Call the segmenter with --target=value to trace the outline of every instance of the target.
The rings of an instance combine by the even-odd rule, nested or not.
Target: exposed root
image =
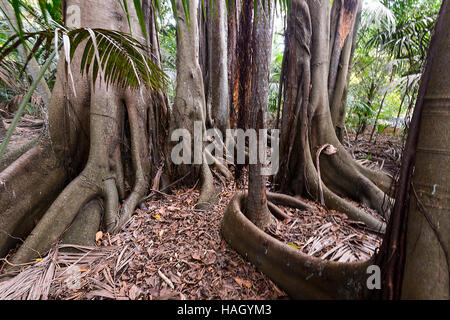
[[[121,154],[119,145],[117,145],[114,152],[112,156],[112,161],[111,166],[110,164],[112,170],[115,174],[115,182],[119,195],[120,200],[124,200],[126,196],[125,187],[125,178],[122,160],[121,158]]]
[[[380,189],[385,193],[393,198],[393,194],[394,188],[392,188],[394,183],[395,183],[395,179],[389,175],[381,171],[376,171],[368,168],[364,166],[357,162],[355,162],[355,165],[359,172],[369,179]]]
[[[103,210],[101,201],[98,199],[94,199],[86,204],[82,209],[70,226],[61,239],[61,243],[66,244],[86,246],[96,246],[95,237],[96,233],[100,228],[101,219]]]
[[[306,210],[311,211],[315,209],[316,208],[294,197],[288,195],[270,192],[267,192],[267,199],[271,202],[275,204],[287,206],[295,208],[302,210]]]
[[[53,242],[57,241],[68,229],[70,225],[82,228],[88,220],[93,223],[89,226],[84,226],[86,234],[85,239],[90,238],[92,233],[98,228],[97,217],[102,209],[98,203],[86,204],[94,198],[102,198],[105,205],[105,225],[108,232],[119,227],[118,221],[119,195],[124,193],[122,182],[123,170],[117,149],[119,136],[121,129],[120,121],[121,117],[122,95],[120,91],[110,90],[99,84],[92,92],[91,99],[91,114],[90,145],[89,159],[82,173],[69,184],[52,204],[38,224],[14,256],[13,263],[27,262],[48,250]],[[122,221],[128,219],[144,196],[148,188],[148,175],[149,169],[147,151],[147,143],[145,135],[144,116],[138,114],[138,109],[143,107],[136,101],[128,100],[128,118],[130,122],[132,164],[134,171],[134,178],[132,191],[122,206]],[[87,220],[85,210],[92,213]],[[70,233],[67,237],[71,238]]]
[[[28,262],[32,261],[38,255],[42,256],[48,251],[52,243],[62,235],[70,225],[87,201],[93,198],[99,194],[100,190],[93,185],[92,180],[88,178],[89,174],[89,166],[82,174],[72,181],[58,197],[31,233],[26,239],[22,246],[18,250],[12,260],[13,264]]]
[[[268,201],[267,204],[270,211],[277,219],[282,221],[285,220],[290,220],[291,218],[286,214],[278,207],[274,204],[272,202]]]
[[[201,174],[202,184],[198,201],[196,205],[195,204],[195,209],[200,210],[206,210],[210,209],[213,204],[217,201],[218,197],[218,192],[214,184],[214,180],[210,169],[206,161],[203,161],[201,168]]]
[[[358,170],[356,163],[341,145],[337,144],[338,151],[335,155],[327,156],[320,162],[323,169],[322,178],[327,188],[337,195],[342,196],[346,196],[361,202],[381,214],[389,221],[391,205],[391,199],[370,180]],[[316,168],[312,168],[308,162],[308,171],[314,170],[314,178],[317,179]],[[311,179],[307,180],[311,183]]]
[[[373,264],[372,260],[355,263],[341,263],[322,260],[305,254],[273,238],[258,228],[246,218],[241,209],[245,201],[246,194],[238,193],[231,201],[226,210],[222,226],[222,234],[227,242],[242,255],[246,257],[258,268],[284,289],[293,299],[364,299],[367,295],[367,267]]]
[[[351,219],[365,223],[367,227],[377,232],[384,233],[386,228],[386,224],[367,213],[359,209],[353,205],[343,199],[330,190],[327,186],[324,186],[323,189],[325,204],[329,209],[333,209],[344,213]],[[311,162],[308,162],[307,171],[307,180],[310,184],[310,192],[317,193],[318,189],[317,180],[317,173]]]
[[[324,193],[325,203],[328,208],[333,209],[337,211],[345,213],[350,219],[363,222],[367,227],[373,231],[380,233],[385,233],[386,229],[386,224],[356,207],[343,199],[332,192],[328,188],[324,188]]]
[[[226,166],[222,163],[215,157],[211,154],[209,150],[205,149],[205,154],[208,161],[208,163],[212,163],[217,170],[224,175],[224,176],[227,180],[231,180],[233,179],[233,175]]]
[[[147,140],[146,135],[142,133],[145,132],[145,127],[144,122],[145,116],[142,104],[139,100],[139,96],[135,91],[134,95],[129,92],[127,96],[127,108],[131,131],[131,149],[132,161],[135,177],[134,186],[132,192],[125,201],[123,205],[118,223],[112,231],[117,231],[124,223],[128,221],[143,198],[148,190],[150,180],[149,176],[150,168],[148,157]]]
[[[103,188],[102,192],[105,204],[105,209],[104,218],[105,226],[107,231],[112,231],[117,225],[118,212],[119,204],[119,196],[115,181],[115,180],[111,178],[107,179],[103,183]]]
[[[36,145],[40,138],[39,136],[31,141],[17,148],[6,153],[0,162],[0,173],[4,170],[21,156],[32,148]]]
[[[4,256],[10,248],[14,246],[19,238],[24,238],[35,226],[35,220],[40,219],[42,215],[64,186],[66,176],[66,172],[50,150],[50,147],[43,141],[29,150],[14,162],[0,174],[0,207],[2,210],[0,213],[0,256]]]

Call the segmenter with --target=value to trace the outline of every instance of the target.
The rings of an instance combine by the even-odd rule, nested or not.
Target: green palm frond
[[[367,29],[374,25],[376,29],[385,31],[389,33],[395,31],[396,23],[395,17],[393,12],[388,8],[379,0],[364,0],[363,5],[363,9],[361,23],[361,29]]]
[[[92,78],[95,83],[99,77],[107,83],[132,88],[138,88],[142,85],[155,90],[164,90],[168,80],[165,74],[148,53],[148,48],[128,34],[112,30],[83,28],[71,30],[59,30],[58,35],[60,43],[64,43],[64,50],[69,51],[69,55],[65,52],[65,56],[71,60],[82,42],[84,46],[81,67],[81,72],[86,74],[92,69]],[[34,45],[29,54],[29,59],[40,47],[45,47],[47,52],[51,52],[56,31],[51,29],[37,32],[23,33],[22,39],[26,41],[33,40]],[[5,44],[0,48],[0,62],[22,43],[19,35],[15,34],[7,40]],[[28,59],[23,68],[25,69]]]
[[[81,65],[82,72],[87,73],[92,67],[94,83],[97,78],[99,71],[103,71],[104,75],[104,79],[107,83],[119,85],[126,87],[138,88],[142,85],[157,90],[163,90],[167,84],[168,80],[166,75],[147,53],[147,47],[129,35],[121,32],[103,29],[77,29],[69,32],[68,36],[71,41],[71,49],[70,58],[74,56],[75,51],[81,42],[87,41],[84,50]]]

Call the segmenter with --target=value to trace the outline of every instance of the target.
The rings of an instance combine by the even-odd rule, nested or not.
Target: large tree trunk
[[[354,0],[339,0],[333,2],[331,20],[330,55],[330,68],[328,82],[328,91],[332,121],[338,138],[342,143],[345,129],[345,118],[347,103],[347,96],[353,58],[356,42],[357,32],[360,20],[362,8],[362,1]]]
[[[48,110],[48,134],[37,146],[26,153],[0,174],[0,178],[6,191],[0,194],[1,221],[0,228],[7,232],[0,235],[0,247],[2,255],[12,246],[14,237],[24,237],[31,229],[35,220],[41,219],[14,256],[13,263],[25,262],[45,253],[53,242],[65,234],[65,238],[75,242],[91,244],[96,231],[100,228],[98,219],[86,219],[85,210],[97,216],[100,208],[94,200],[103,202],[104,229],[114,231],[127,221],[147,192],[150,176],[160,164],[156,162],[152,169],[149,155],[153,156],[153,160],[160,159],[164,132],[160,129],[168,112],[164,103],[167,99],[161,94],[144,90],[133,90],[106,84],[98,79],[94,88],[90,76],[81,76],[80,69],[81,51],[78,51],[72,62],[72,66],[76,95],[72,91],[65,75],[65,61],[60,61],[57,80]],[[66,7],[79,6],[81,27],[100,28],[130,32],[125,14],[119,2],[112,0],[83,2],[79,0],[69,0]],[[148,43],[152,45],[153,57],[158,57],[159,50],[154,22],[150,22]],[[144,39],[134,8],[129,4],[132,34]],[[28,201],[15,201],[17,195],[23,195]],[[84,232],[75,232],[70,229],[91,230],[88,234]],[[154,148],[149,150],[149,135]],[[27,172],[32,172],[26,179]]]
[[[185,129],[191,134],[189,139],[183,138],[184,150],[192,150],[192,154],[191,163],[180,165],[174,168],[175,176],[183,176],[190,174],[188,181],[194,183],[200,175],[202,180],[202,187],[199,199],[197,205],[197,209],[204,209],[209,207],[215,202],[217,194],[213,181],[212,174],[205,160],[205,156],[203,153],[205,142],[203,138],[206,134],[206,117],[207,113],[202,72],[199,62],[199,34],[197,18],[198,8],[198,0],[189,1],[190,19],[188,24],[181,0],[176,1],[178,18],[177,21],[177,84],[173,108],[173,117],[171,125],[171,133],[178,129]],[[200,127],[195,131],[196,125]]]
[[[449,115],[450,77],[448,72],[442,72],[442,66],[449,66],[450,62],[448,51],[450,40],[450,8],[447,0],[443,0],[428,54],[426,67],[422,77],[414,114],[410,124],[408,137],[403,155],[400,177],[397,186],[396,203],[393,212],[393,218],[389,225],[388,231],[376,262],[381,266],[383,274],[383,299],[450,299],[449,255],[450,235],[450,207],[449,203],[450,187],[449,144],[450,146]]]
[[[384,230],[384,223],[358,209],[341,197],[348,197],[363,203],[389,218],[389,200],[380,189],[388,190],[391,182],[387,176],[378,172],[373,172],[357,164],[346,151],[337,137],[331,116],[330,97],[340,106],[344,99],[345,83],[348,79],[348,66],[339,67],[339,61],[350,61],[352,41],[345,42],[354,34],[353,30],[360,6],[360,1],[349,0],[341,2],[334,2],[335,7],[340,5],[340,10],[335,9],[332,18],[336,18],[336,11],[340,17],[340,27],[333,28],[333,46],[330,50],[330,3],[326,1],[312,1],[293,1],[289,14],[285,51],[286,69],[284,88],[284,103],[281,129],[280,170],[276,180],[283,192],[309,196],[316,199],[324,198],[324,203],[330,208],[345,212],[352,218],[365,222],[371,229]],[[326,148],[327,144],[333,146],[337,152],[332,152],[332,147]],[[325,152],[319,156],[318,152],[325,148]]]
[[[208,127],[219,129],[223,134],[230,126],[229,120],[228,83],[228,76],[227,23],[227,12],[226,3],[222,1],[205,2],[205,16],[203,16],[203,10],[199,10],[201,16],[200,27],[201,34],[200,49],[203,57],[200,59],[203,63],[203,74],[205,85],[205,93],[207,108],[206,123]]]

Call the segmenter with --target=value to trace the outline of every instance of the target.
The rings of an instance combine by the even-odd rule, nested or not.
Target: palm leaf
[[[94,83],[99,75],[99,71],[103,74],[104,80],[109,84],[115,84],[125,87],[138,88],[142,84],[149,88],[157,90],[163,90],[168,83],[168,79],[166,75],[147,53],[147,47],[129,35],[121,32],[102,29],[77,29],[69,32],[68,35],[71,40],[71,59],[77,48],[82,41],[86,41],[81,63],[81,68],[83,73],[87,73],[92,69]]]
[[[72,60],[75,53],[81,43],[85,42],[84,50],[82,54],[81,73],[86,74],[92,70],[92,78],[95,83],[99,77],[109,84],[113,84],[125,87],[138,88],[141,84],[149,88],[156,90],[164,90],[168,83],[168,78],[161,68],[153,61],[152,57],[148,55],[149,50],[146,46],[126,33],[103,29],[95,29],[84,28],[67,31],[61,30],[59,37],[63,38],[59,40],[64,43],[64,37],[68,37],[65,42],[65,46],[66,50],[70,51],[70,60]],[[31,49],[30,57],[44,44],[47,49],[52,42],[55,35],[55,30],[47,30],[39,32],[24,33],[23,38],[25,41],[33,39],[36,45]],[[0,62],[22,43],[17,34],[9,38],[0,49]],[[70,44],[66,43],[69,38]]]

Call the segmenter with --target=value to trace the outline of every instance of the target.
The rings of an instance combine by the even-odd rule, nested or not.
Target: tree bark
[[[362,6],[362,1],[354,0],[342,0],[333,2],[332,10],[331,27],[330,52],[330,67],[328,87],[331,114],[332,120],[338,138],[342,143],[345,129],[345,116],[346,112],[348,87],[350,79],[353,58],[356,42],[357,32],[361,16]]]
[[[152,168],[150,160],[160,159],[164,134],[160,127],[164,125],[167,98],[161,93],[149,92],[144,89],[138,91],[106,84],[98,79],[94,88],[90,74],[84,76],[79,72],[73,72],[76,97],[67,81],[65,75],[65,62],[62,58],[58,67],[58,74],[48,112],[48,133],[39,143],[0,174],[0,179],[8,192],[1,192],[0,205],[0,228],[5,231],[0,237],[0,247],[2,254],[13,245],[16,236],[25,237],[33,227],[33,231],[25,240],[12,259],[13,263],[27,262],[46,252],[51,244],[67,233],[65,239],[72,241],[91,241],[99,227],[97,219],[86,218],[85,210],[97,215],[99,206],[86,205],[94,200],[103,202],[104,230],[114,231],[127,221],[145,195],[149,185]],[[120,4],[115,0],[82,2],[78,0],[69,0],[66,7],[76,6],[80,8],[81,27],[106,29],[130,32],[127,18]],[[134,7],[129,3],[130,21],[133,35],[144,39]],[[147,42],[152,44],[154,58],[159,60],[159,49],[155,27],[149,29]],[[81,52],[77,52],[72,61],[72,70],[80,70]],[[17,202],[13,198],[18,194],[24,194],[29,200]],[[34,174],[24,179],[20,179],[30,171]],[[88,234],[74,230],[90,230]],[[21,215],[10,215],[19,210]],[[152,149],[149,148],[149,136],[152,143]],[[34,227],[34,223],[38,218],[40,222]],[[148,25],[157,26],[153,22]]]
[[[428,53],[425,70],[422,76],[416,104],[409,128],[408,135],[403,154],[399,177],[396,187],[395,205],[380,252],[375,259],[382,271],[382,287],[381,298],[395,300],[402,299],[449,299],[449,271],[448,246],[449,242],[448,169],[448,152],[445,148],[449,145],[448,118],[448,73],[442,73],[442,65],[448,65],[448,55],[445,48],[449,45],[449,19],[450,9],[447,0],[443,0]]]
[[[228,82],[228,78],[227,21],[227,12],[226,3],[221,1],[211,2],[204,2],[205,8],[199,7],[198,11],[199,37],[199,61],[202,71],[206,104],[206,126],[209,128],[218,128],[224,135],[226,131],[230,126],[229,121]]]
[[[423,98],[423,105],[420,116],[421,120],[417,143],[414,174],[411,189],[406,240],[405,265],[402,292],[402,299],[450,299],[450,259],[449,255],[450,243],[450,134],[449,126],[450,118],[450,72],[442,72],[442,66],[450,66],[450,58],[447,51],[450,44],[450,9],[448,2],[444,0],[436,29],[434,49],[430,53],[429,76]]]
[[[227,31],[227,11],[225,1],[214,1],[212,4],[212,8],[213,16],[211,20],[211,24],[209,28],[211,37],[210,40],[210,54],[209,56],[211,77],[210,77],[212,92],[211,91],[212,115],[214,123],[214,127],[218,128],[223,134],[230,128],[229,115],[228,92],[229,94],[228,84]]]
[[[275,181],[284,192],[317,198],[319,193],[319,178],[326,184],[323,189],[325,202],[329,208],[343,211],[356,220],[362,220],[372,228],[384,230],[384,224],[356,208],[340,197],[348,197],[360,201],[389,217],[389,202],[379,187],[385,188],[390,182],[385,175],[373,172],[358,165],[346,151],[337,138],[331,116],[329,96],[334,97],[334,93],[342,99],[343,93],[341,83],[348,80],[347,73],[349,68],[345,68],[345,76],[340,77],[333,61],[340,61],[346,38],[352,35],[351,31],[360,6],[357,1],[343,2],[342,24],[335,33],[334,48],[330,50],[330,6],[329,2],[305,1],[293,1],[289,14],[285,58],[287,63],[284,88],[284,105],[282,117],[280,148],[280,171]],[[330,143],[337,149],[336,153],[330,155],[322,154],[319,159],[322,176],[318,176],[316,165],[313,160],[321,147]],[[350,57],[351,46],[347,45],[346,60]],[[338,78],[340,85],[333,85]]]
[[[194,127],[197,122],[201,124],[200,130],[204,138],[206,131],[206,114],[207,114],[202,72],[199,63],[199,35],[197,18],[198,0],[194,0],[189,2],[190,17],[190,21],[188,26],[181,0],[176,1],[178,18],[177,29],[177,84],[173,108],[173,119],[171,125],[171,132],[176,129],[185,129],[191,133],[191,137],[198,139],[195,135]],[[213,183],[212,175],[209,167],[203,159],[204,141],[199,141],[195,140],[191,145],[187,145],[184,149],[192,149],[192,153],[195,157],[196,149],[201,145],[201,157],[200,162],[196,163],[194,158],[193,165],[187,164],[181,165],[174,168],[176,175],[181,177],[191,172],[189,181],[193,184],[200,175],[202,179],[202,188],[197,205],[197,209],[205,209],[210,207],[216,200],[217,192]],[[183,144],[188,142],[183,140]]]
[[[228,98],[228,103],[230,115],[230,127],[233,128],[236,126],[237,117],[236,110],[234,105],[235,101],[234,97],[236,78],[236,67],[237,41],[238,27],[239,27],[237,19],[239,15],[238,4],[240,3],[235,0],[230,0],[229,2],[228,27],[227,47],[228,71],[228,91],[229,89]]]
[[[246,207],[247,217],[259,228],[263,229],[269,224],[271,216],[267,206],[266,187],[266,176],[263,175],[262,169],[261,154],[265,154],[266,150],[264,149],[265,143],[261,147],[261,143],[266,138],[260,131],[266,128],[269,93],[269,86],[270,66],[273,32],[273,3],[267,0],[264,4],[259,0],[256,12],[257,14],[253,29],[253,37],[252,75],[250,105],[249,107],[250,113],[250,128],[256,129],[258,138],[257,155],[257,164],[249,164],[249,189]]]
[[[247,0],[241,2],[241,7],[239,21],[239,29],[237,42],[236,65],[236,76],[233,91],[233,105],[235,109],[234,112],[237,115],[236,128],[244,130],[248,129],[248,123],[249,119],[248,112],[248,108],[250,101],[252,76],[251,72],[252,64],[252,45],[253,19],[253,1]],[[243,167],[241,164],[236,164],[235,174],[235,178],[239,179],[241,175]]]

